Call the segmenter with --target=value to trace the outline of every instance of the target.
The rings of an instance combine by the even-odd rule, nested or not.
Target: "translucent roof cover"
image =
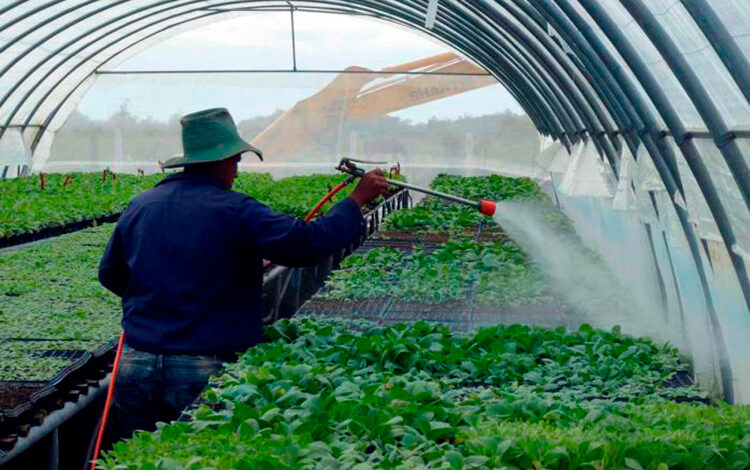
[[[732,331],[750,331],[750,286],[747,270],[750,254],[750,4],[745,0],[519,0],[386,1],[98,0],[13,0],[0,5],[0,170],[4,177],[35,171],[81,170],[94,163],[129,171],[158,168],[156,163],[180,151],[178,115],[206,106],[227,106],[236,117],[243,135],[268,151],[276,164],[326,163],[342,155],[405,160],[416,166],[474,167],[550,178],[575,195],[615,201],[609,206],[639,214],[652,240],[657,226],[664,241],[680,245],[696,276],[680,280],[698,290],[718,342],[733,345]],[[213,23],[224,25],[220,36],[205,33]],[[735,379],[750,382],[750,371],[739,374],[734,363]],[[388,28],[389,34],[368,34],[377,27]],[[188,45],[183,34],[192,35],[197,45]],[[671,260],[673,252],[657,254],[653,256]]]

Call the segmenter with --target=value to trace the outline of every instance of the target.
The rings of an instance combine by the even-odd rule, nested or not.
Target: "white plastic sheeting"
[[[747,102],[718,55],[684,7],[679,1],[669,0],[651,0],[644,3],[654,14],[677,46],[684,57],[695,70],[699,70],[698,78],[711,96],[712,100],[719,109],[722,117],[731,127],[743,127],[750,126],[750,106]],[[693,121],[694,115],[691,119],[686,121],[687,126],[700,125],[701,120]]]
[[[4,172],[6,177],[11,177],[20,176],[31,164],[31,151],[20,130],[18,129],[9,129],[5,138],[0,141],[0,172]]]
[[[562,179],[561,188],[566,194],[576,197],[584,196],[610,198],[614,196],[616,182],[614,180],[611,173],[603,163],[593,144],[589,141],[582,145],[581,150],[575,153]]]
[[[621,156],[620,173],[615,192],[615,196],[612,205],[613,209],[624,211],[631,211],[637,209],[637,204],[634,192],[632,188],[635,166],[635,161],[633,156],[628,147],[624,147]]]

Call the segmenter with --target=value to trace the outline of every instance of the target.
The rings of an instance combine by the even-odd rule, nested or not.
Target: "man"
[[[219,108],[188,114],[181,119],[184,156],[166,161],[165,168],[184,167],[184,171],[167,177],[152,189],[136,197],[123,213],[100,262],[99,279],[104,286],[122,298],[123,312],[122,325],[126,340],[116,384],[113,421],[108,441],[130,436],[135,429],[153,430],[156,421],[172,421],[198,396],[210,377],[220,370],[222,363],[236,359],[236,354],[262,341],[262,292],[263,258],[285,266],[310,265],[359,240],[365,229],[360,207],[388,190],[387,182],[378,171],[367,173],[349,197],[336,205],[323,217],[309,223],[277,213],[250,197],[231,190],[242,153],[252,152],[262,159],[262,153],[240,138],[227,109]]]

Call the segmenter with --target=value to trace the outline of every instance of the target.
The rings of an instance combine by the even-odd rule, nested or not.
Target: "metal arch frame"
[[[542,103],[551,110],[550,114],[556,117],[560,123],[558,128],[564,137],[563,142],[569,150],[569,143],[564,142],[570,135],[577,139],[580,127],[576,127],[571,116],[575,116],[572,106],[568,103],[563,104],[549,88],[546,82],[529,61],[522,57],[514,55],[511,47],[495,47],[498,39],[490,36],[482,30],[483,26],[479,21],[473,18],[456,16],[452,11],[441,10],[437,13],[442,16],[450,16],[451,29],[460,24],[464,30],[469,29],[474,25],[474,32],[488,37],[484,47],[497,55],[489,59],[489,64],[501,60],[500,64],[495,63],[498,69],[504,66],[513,69],[521,77],[521,81],[527,84],[539,94],[543,95]],[[506,44],[506,38],[498,38],[502,44]],[[443,29],[448,28],[442,24],[435,26]]]
[[[211,10],[204,7],[199,7],[180,12],[158,20],[132,31],[92,53],[70,70],[54,85],[48,89],[46,93],[27,117],[24,126],[28,126],[33,116],[38,110],[44,100],[74,71],[103,51],[132,36],[159,23],[196,12],[209,12],[186,21],[178,22],[181,24],[214,15],[232,13],[234,10]],[[101,40],[105,37],[117,32],[121,29],[137,23],[140,21],[147,20],[153,16],[172,10],[204,2],[206,0],[191,0],[184,3],[166,8],[130,21],[88,43],[76,50],[78,52]],[[155,33],[144,36],[125,48],[109,56],[104,63],[110,60],[136,44],[176,26],[172,25],[162,29]],[[63,103],[73,94],[69,93],[45,120],[41,127],[46,128]],[[108,21],[109,24],[132,15],[152,8],[154,4],[131,11],[114,19],[116,21]],[[237,0],[233,1],[210,5],[214,7],[230,4],[245,4],[250,0]],[[167,0],[154,5],[163,5],[177,0]],[[73,91],[79,87],[91,74],[85,78],[74,87]],[[40,139],[36,138],[32,146],[33,149]],[[242,11],[248,11],[246,6]],[[59,63],[61,64],[65,62],[67,58]],[[40,80],[46,79],[47,75]]]
[[[750,102],[750,62],[740,49],[735,40],[724,25],[712,6],[705,0],[680,0],[683,6],[693,19],[715,50],[748,102]]]
[[[565,81],[569,83],[567,87],[578,92],[577,101],[583,104],[582,111],[591,110],[583,115],[590,123],[587,130],[592,136],[596,135],[601,136],[607,135],[610,139],[614,132],[610,124],[616,122],[610,114],[603,111],[600,97],[592,94],[594,89],[579,70],[570,67],[570,59],[553,40],[546,31],[540,28],[536,23],[529,20],[529,12],[506,0],[497,0],[497,4],[528,31],[529,37],[533,38],[542,48],[536,47],[532,48],[535,56],[546,58],[545,65],[553,64]],[[620,144],[616,139],[612,139],[611,144],[618,153]],[[542,51],[550,52],[548,58]],[[614,157],[619,159],[619,155],[615,152]],[[550,57],[555,62],[548,62]]]
[[[214,13],[229,13],[233,11],[234,10],[213,10]],[[168,18],[168,19],[172,19],[172,18],[180,15],[189,14],[189,10],[188,12],[182,12],[172,16]],[[162,22],[167,20],[166,18],[162,18]],[[246,2],[232,2],[235,3],[248,3]],[[170,27],[166,28],[163,28],[165,29],[158,31],[160,32],[164,30],[169,28]],[[96,51],[98,52],[94,54],[92,54],[92,56],[97,54],[100,51]],[[116,54],[118,54],[123,51],[121,49],[121,51]],[[110,46],[106,46],[104,49]],[[141,38],[144,39],[146,38]],[[129,45],[128,48],[130,47]]]
[[[519,69],[527,82],[532,83],[538,89],[545,99],[557,112],[563,128],[571,143],[575,143],[579,141],[585,128],[578,109],[562,91],[559,81],[546,69],[527,54],[510,38],[491,28],[492,24],[474,11],[467,12],[471,17],[466,16],[466,11],[462,16],[474,23],[476,27],[485,29],[486,33],[490,38],[485,46],[491,48],[500,56],[504,57]],[[501,47],[495,48],[494,43],[498,43]]]
[[[140,11],[142,11],[148,8],[153,8],[154,5],[151,5],[147,7],[139,10],[128,12],[124,14],[119,16],[115,21],[119,20],[120,19],[124,18]],[[39,107],[39,102],[35,109],[32,113],[27,119],[26,124],[28,124],[33,117],[33,114],[35,114]],[[214,10],[217,13],[226,13],[231,11],[233,10],[226,10],[220,11],[218,9]],[[79,50],[85,49],[85,48],[90,46],[93,42],[94,41],[90,42],[86,45],[78,49]],[[69,43],[62,47],[66,47],[71,46],[73,42]],[[176,6],[173,8],[178,8],[186,5],[184,4],[180,4],[182,5]],[[90,58],[96,55],[95,53],[88,57]],[[58,84],[63,81],[62,80],[57,84],[55,85],[55,89]],[[126,24],[129,25],[133,23],[134,22],[130,22]],[[161,2],[160,5],[166,3],[168,2]],[[160,13],[166,10],[160,10],[159,12]],[[187,14],[187,12],[182,12],[182,14]],[[97,38],[97,40],[101,40],[101,36],[100,38]],[[114,31],[111,32],[106,35],[113,33]],[[220,5],[212,5],[215,6],[222,6]],[[107,23],[110,23],[115,22],[111,21]],[[413,25],[409,25],[407,26],[412,26],[413,28]],[[46,99],[46,96],[42,99]],[[154,13],[154,14],[158,14],[159,13]],[[94,31],[90,31],[90,33],[92,32]],[[49,95],[49,93],[46,94]],[[104,49],[106,48],[101,48]],[[97,53],[99,52],[98,50]]]
[[[586,101],[601,123],[605,133],[614,147],[618,165],[622,146],[621,141],[616,137],[615,130],[612,126],[623,127],[622,123],[618,123],[618,115],[614,110],[605,93],[597,81],[586,75],[586,70],[582,65],[578,57],[565,52],[561,44],[557,44],[553,38],[546,29],[529,20],[538,16],[544,19],[543,15],[526,1],[513,3],[506,0],[498,0],[514,17],[550,51],[562,69],[567,71],[573,81],[581,90]],[[619,166],[610,161],[614,172],[617,176]],[[573,66],[573,70],[569,70],[569,63]],[[550,25],[545,19],[545,26]]]
[[[133,11],[126,12],[119,16],[104,23],[106,24],[111,24],[115,22],[144,10],[153,8],[156,6],[162,5],[166,3],[172,3],[170,2],[160,2],[159,4],[153,5],[149,5],[140,9]],[[41,104],[41,102],[45,100],[52,90],[56,88],[64,79],[61,79],[57,84],[50,89],[40,101],[29,116],[27,117],[25,125],[28,125]],[[83,38],[89,34],[92,34],[97,31],[101,26],[100,24],[98,29],[91,30],[86,34],[81,35],[73,41],[71,41],[60,48],[58,50],[64,49],[74,44],[78,40]],[[77,49],[76,52],[78,52],[90,46],[95,42],[102,39],[104,37],[117,31],[114,30],[98,38],[94,41],[91,41],[85,45]],[[30,95],[51,73],[56,68],[53,68],[49,73],[42,78],[24,98],[23,101],[25,101]],[[221,11],[217,9],[213,11],[216,13],[227,13],[233,10],[225,10]],[[131,25],[136,21],[132,21],[120,26],[122,28]],[[95,54],[91,54],[88,58],[91,58],[98,54],[101,50],[106,49],[106,47],[98,50]],[[180,4],[173,7],[174,8],[178,8],[188,5],[186,4]],[[166,11],[166,9],[160,11],[157,13],[153,13],[148,16],[152,16]],[[67,73],[65,79],[73,70],[77,70],[78,66]],[[14,110],[14,114],[18,110],[23,103],[22,103]],[[68,59],[66,59],[58,63],[58,66],[65,62]],[[54,34],[59,32],[64,29],[62,27],[61,29],[52,34]],[[216,7],[223,6],[220,4],[218,5],[211,5]],[[188,12],[181,12],[182,15],[190,13]],[[39,139],[37,138],[35,141],[37,144]],[[126,36],[120,39],[125,40]],[[147,17],[144,17],[139,19],[142,20]],[[411,24],[407,26],[415,26]],[[47,120],[47,124],[50,122]]]
[[[642,94],[635,87],[630,77],[622,68],[619,62],[604,45],[588,22],[582,18],[567,0],[551,4],[550,0],[533,0],[541,4],[551,14],[555,14],[556,8],[560,9],[560,18],[567,18],[572,24],[575,32],[581,36],[577,41],[589,47],[583,47],[583,53],[595,63],[600,65],[593,67],[601,70],[615,92],[618,100],[628,104],[628,112],[638,125],[632,129],[625,129],[623,134],[633,134],[633,140],[648,138],[652,139],[660,149],[657,158],[663,158],[680,193],[684,195],[675,158],[671,148],[663,142],[663,131],[646,103]],[[636,158],[636,148],[632,153]]]
[[[656,80],[633,46],[597,0],[591,0],[580,3],[615,47],[661,114],[681,150],[700,186],[712,184],[702,160],[696,148],[679,117]],[[686,211],[672,201],[686,237],[698,274],[712,324],[716,327],[714,333],[717,337],[723,389],[730,402],[732,398],[732,375],[725,341],[719,326],[718,316],[710,290],[696,235],[688,219]],[[673,192],[676,188],[666,163],[660,158],[655,158],[654,163],[668,191]],[[644,142],[652,156],[659,155],[659,149],[653,145],[653,140],[659,140],[659,135],[652,135],[653,131],[644,134]],[[606,49],[597,39],[589,43],[597,47],[597,52],[603,59],[612,58]],[[626,91],[634,93],[630,98],[635,103],[642,103],[642,99],[629,81],[625,79]],[[567,8],[571,19],[576,18],[583,21],[567,2],[570,0],[562,0],[562,4]],[[619,66],[612,69],[614,73],[625,75]],[[717,201],[719,211],[724,211],[720,201]],[[591,31],[590,24],[584,30]]]
[[[518,47],[525,46],[526,50],[519,49],[520,53],[527,55],[533,54],[536,63],[543,65],[549,68],[550,75],[561,87],[566,92],[572,94],[571,101],[585,125],[585,129],[591,137],[600,152],[606,155],[615,172],[617,156],[612,145],[608,140],[603,138],[605,131],[603,125],[597,118],[592,108],[572,79],[560,64],[556,63],[555,54],[560,51],[555,47],[550,50],[543,49],[542,44],[525,35],[523,31],[500,12],[489,6],[486,0],[465,0],[467,5],[471,4],[483,14],[492,19],[492,23],[498,26],[498,33],[502,35],[513,34],[518,44],[511,44]]]
[[[116,18],[112,21],[106,23],[110,24],[133,14],[153,7],[155,5],[151,5],[146,7],[132,11],[131,11]],[[84,46],[76,50],[76,53],[88,47],[105,36],[110,34],[116,31],[116,30],[108,33],[94,41],[89,42]],[[68,43],[62,48],[66,48],[74,43],[78,39],[80,39],[86,36],[86,34],[80,36],[75,40]],[[25,125],[29,124],[31,118],[33,118],[33,114],[35,113],[39,106],[37,106],[32,113],[27,119]],[[234,10],[215,10],[215,13],[228,13]],[[119,29],[131,25],[139,20],[129,22],[125,25],[121,25]],[[173,8],[179,8],[188,4],[182,4]],[[40,82],[44,80],[49,74],[45,75],[40,81]],[[157,5],[162,5],[170,2],[162,2]],[[88,58],[95,56],[97,54],[91,54]],[[54,86],[55,88],[60,84],[62,80]],[[57,64],[60,65],[66,61],[64,60]],[[198,10],[205,10],[205,8],[195,9]],[[28,98],[30,91],[24,99]],[[159,13],[166,11],[166,10],[160,10]],[[98,50],[97,53],[104,49],[104,48]],[[40,84],[38,82],[34,89]],[[188,2],[191,3],[199,3],[197,2]],[[143,17],[138,20],[147,18]],[[93,29],[88,32],[92,33]],[[187,12],[183,12],[183,14],[187,14]],[[122,40],[126,39],[123,36]],[[46,97],[49,93],[46,94],[44,100]],[[32,93],[35,90],[31,90]],[[216,6],[221,6],[220,4]],[[17,106],[16,110],[19,108]]]
[[[595,61],[598,59],[603,64],[605,60],[614,66],[601,71],[612,73],[612,84],[620,99],[633,105],[627,108],[638,114],[634,117],[644,121],[647,131],[642,134],[644,144],[655,161],[663,158],[663,153],[672,153],[672,148],[666,144],[663,138],[656,137],[656,121],[640,92],[636,89],[604,45],[587,22],[576,13],[567,0],[552,4],[550,0],[539,0],[536,4],[541,4],[547,13],[561,23],[561,29],[567,34],[572,34],[571,39],[580,44],[584,55]],[[672,198],[674,208],[677,212],[697,267],[702,270],[700,254],[696,253],[697,241],[683,209],[675,204]],[[720,354],[724,356],[722,369],[723,387],[727,396],[731,399],[731,369],[726,358],[726,347],[721,336],[716,340],[720,346]],[[676,188],[669,184],[668,169],[664,161],[658,161],[656,166],[669,193],[673,195]],[[705,188],[701,185],[704,191],[713,188],[710,178]],[[709,312],[714,308],[711,301],[709,305]],[[702,289],[707,292],[701,279]]]
[[[3,75],[28,54],[35,49],[48,40],[66,30],[72,26],[112,7],[126,2],[128,0],[119,0],[113,5],[109,5],[97,9],[84,15],[75,18],[70,22],[58,28],[32,44],[8,63],[0,71],[0,75]],[[29,68],[26,72],[8,91],[0,100],[0,107],[2,107],[8,99],[12,96],[19,86],[35,72],[37,68],[53,58],[58,53],[62,51],[75,42],[80,38],[85,36],[85,34],[80,36],[53,51],[50,52],[45,59],[40,62],[33,68]],[[0,139],[2,136],[5,129],[0,129]],[[6,123],[9,124],[13,116],[11,115]]]
[[[1,32],[19,22],[41,11],[42,11],[58,2],[53,0],[46,3],[33,8],[22,13],[6,23],[0,26],[0,32]],[[22,4],[27,2],[29,0],[18,0],[7,7],[0,9],[0,15],[5,14],[5,13]]]
[[[101,52],[121,41],[125,40],[130,36],[126,35],[115,41],[109,43],[88,56],[76,66],[70,70],[51,87],[47,91],[35,106],[26,118],[22,127],[30,127],[30,121],[31,121],[41,105],[46,99],[57,87],[61,85],[70,74],[78,69],[89,60],[93,58]],[[75,53],[70,55],[62,61],[58,63],[58,66],[65,62],[77,53],[84,50],[105,37],[116,32],[121,29],[168,10],[166,9],[154,14],[145,16],[132,20],[88,43],[78,48]],[[30,95],[55,69],[51,69],[48,73],[37,82],[27,93],[21,101],[25,101]],[[198,8],[170,16],[161,20],[165,21],[184,14],[188,14],[197,11],[206,11],[206,8]],[[221,14],[230,13],[236,10],[218,10],[211,10],[215,14]],[[199,2],[187,2],[172,8],[178,8]],[[109,60],[124,51],[121,50],[111,55]],[[14,113],[18,111],[24,102],[21,102],[14,111]],[[261,7],[256,10],[260,11],[268,11],[268,8]],[[73,88],[76,89],[81,83],[87,79],[89,75]],[[35,147],[39,139],[35,139],[32,147]],[[148,27],[129,33],[131,35]],[[152,23],[149,27],[154,25],[162,21],[158,21]],[[248,8],[242,8],[243,12],[249,10]],[[161,32],[170,28],[166,28],[158,32]],[[202,15],[201,18],[205,17],[210,15]],[[63,102],[67,101],[69,94]],[[46,124],[39,127],[45,128]],[[355,14],[352,12],[346,12],[349,14]],[[134,43],[142,42],[139,40]],[[135,12],[143,11],[142,9]]]
[[[535,10],[539,11],[563,38],[577,56],[579,64],[577,64],[584,76],[589,75],[596,82],[602,96],[602,102],[609,106],[611,112],[615,118],[615,122],[619,122],[618,129],[613,136],[621,135],[632,154],[636,156],[639,139],[638,134],[631,130],[642,127],[640,120],[628,101],[622,97],[619,88],[612,78],[607,73],[605,67],[593,60],[590,48],[578,31],[569,22],[563,21],[551,11],[547,0],[531,0]]]
[[[34,68],[30,68],[22,78],[0,100],[0,108],[4,105],[7,100],[19,86],[21,82],[27,79],[42,65],[53,58],[59,53],[92,35],[96,33],[101,29],[128,17],[159,6],[180,1],[178,0],[163,0],[163,1],[147,5],[109,19],[72,39],[48,54],[46,58],[37,63]],[[124,24],[85,44],[66,56],[47,72],[26,94],[18,103],[6,121],[6,126],[11,122],[14,116],[28,98],[44,80],[60,66],[75,56],[79,53],[110,34],[137,22],[133,21]],[[72,25],[106,10],[106,8],[102,7],[60,27],[46,36],[45,40],[62,32]],[[50,88],[43,98],[36,105],[25,121],[24,125],[28,125],[35,112],[50,93],[63,80],[61,79],[54,87]],[[6,72],[25,54],[41,45],[42,41],[38,41],[5,67],[0,73]],[[200,2],[204,0],[192,0],[194,1],[178,5],[173,8]],[[165,9],[140,18],[138,20],[169,10]],[[74,67],[64,76],[66,77],[78,67]],[[128,0],[119,0],[118,5]],[[0,129],[0,139],[3,134],[3,129]],[[95,55],[89,55],[86,60],[91,58]],[[107,48],[98,49],[97,53]]]
[[[0,46],[0,54],[8,48],[25,37],[32,33],[39,28],[54,21],[59,18],[66,15],[71,12],[95,2],[97,0],[90,0],[76,4],[47,18],[8,41],[4,46]],[[43,10],[54,4],[59,3],[54,0],[32,9],[8,22],[0,28],[0,32],[30,16]]]
[[[715,104],[696,74],[684,58],[666,32],[641,0],[621,2],[639,24],[673,71],[703,119],[711,133],[715,143],[724,157],[725,161],[733,176],[746,205],[750,205],[750,173],[737,143]],[[750,309],[750,285],[744,261],[732,248],[736,240],[730,223],[717,193],[710,195],[716,197],[721,208],[714,214],[715,219],[719,218],[727,235],[722,234],[731,260],[737,274],[740,286],[748,306]],[[697,179],[696,171],[692,170],[701,188],[710,177],[707,169],[701,180]],[[696,160],[704,161],[695,147]],[[708,183],[708,188],[714,188],[713,183]],[[697,172],[702,173],[700,167]]]
[[[742,153],[737,144],[734,135],[710,96],[707,90],[669,35],[650,10],[643,4],[642,0],[621,1],[621,5],[628,11],[657,49],[688,95],[710,131],[717,146],[723,155],[727,165],[732,173],[746,204],[750,206],[750,171],[744,161]]]
[[[173,15],[168,18],[162,18],[161,21],[165,21],[169,19],[171,19],[177,16],[188,14],[192,12],[192,10],[186,10],[188,11],[183,11],[175,15]],[[100,51],[105,49],[109,47],[117,41],[115,41],[107,45],[85,59],[87,60],[98,54]],[[211,11],[216,14],[221,13],[229,13],[233,11],[234,10],[223,10],[216,9]],[[149,35],[149,37],[159,33],[163,31],[164,30],[168,29],[172,26],[165,28],[156,33],[152,34]],[[50,120],[48,119],[45,123],[44,128],[48,125]],[[248,3],[246,2],[226,2],[229,3],[234,3],[232,4],[241,3]],[[134,44],[143,40],[145,40],[145,38],[140,39],[140,40],[133,43]],[[217,6],[222,6],[226,4],[217,4],[219,5],[214,5]],[[58,83],[58,86],[63,80],[61,79]],[[66,101],[70,94],[69,94],[63,102]],[[135,32],[135,31],[130,33],[131,35],[136,33]],[[38,138],[35,142],[35,144],[38,143]],[[410,24],[406,26],[410,26],[412,27],[414,26]],[[163,12],[165,10],[161,10],[159,13]],[[144,28],[139,28],[138,32],[142,29]],[[199,9],[200,11],[205,10],[203,9]],[[122,41],[125,38],[121,38]],[[123,51],[121,51],[116,54],[118,54]],[[108,34],[115,32],[113,31]],[[89,46],[87,45],[88,46],[84,46],[84,48]],[[193,20],[197,19],[199,18],[195,18]],[[128,25],[132,23],[131,21]],[[129,46],[128,47],[128,48],[132,46],[133,45]],[[55,113],[57,112],[55,109]],[[183,5],[180,6],[184,6],[184,3]]]
[[[564,39],[576,55],[581,69],[585,77],[587,72],[597,84],[603,95],[602,100],[605,104],[611,107],[611,113],[619,119],[618,131],[633,155],[636,155],[639,141],[638,134],[632,131],[643,127],[642,122],[630,103],[623,95],[620,87],[608,71],[601,60],[595,55],[586,41],[580,33],[562,14],[557,6],[548,0],[531,0],[535,10],[539,11]]]
[[[546,31],[536,28],[534,23],[523,20],[524,15],[509,8],[507,2],[498,3],[504,11],[508,12],[508,19],[502,24],[509,32],[500,31],[502,35],[514,34],[516,40],[509,40],[510,46],[518,51],[519,55],[535,57],[529,59],[541,69],[549,72],[553,79],[560,83],[561,89],[557,92],[564,96],[570,95],[569,99],[577,111],[583,123],[582,131],[591,138],[601,158],[606,158],[612,170],[616,175],[618,166],[620,143],[614,144],[616,139],[600,109],[601,103],[589,93],[590,84],[586,81],[580,79],[567,61],[567,57],[555,42],[548,35]],[[523,40],[523,35],[515,34],[521,28],[531,28],[528,42]],[[516,27],[510,20],[515,19],[521,25]]]
[[[0,15],[4,14],[9,11],[25,2],[26,0],[16,0],[16,1],[2,8],[0,8]]]
[[[452,17],[452,21],[467,21],[473,24],[477,29],[490,38],[483,47],[494,51],[499,57],[503,57],[517,68],[528,83],[532,84],[544,97],[549,106],[555,109],[563,130],[571,143],[577,142],[580,138],[583,127],[580,117],[574,106],[568,101],[566,96],[562,95],[556,82],[554,82],[548,72],[540,67],[531,59],[520,53],[511,40],[490,30],[486,32],[482,31],[491,24],[482,18],[477,16],[474,12],[470,12],[471,16],[459,15],[458,19]],[[551,90],[553,86],[558,88],[558,94]],[[501,47],[495,47],[496,42]]]

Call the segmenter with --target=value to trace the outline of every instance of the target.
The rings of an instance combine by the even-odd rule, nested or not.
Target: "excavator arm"
[[[273,160],[289,160],[306,148],[315,136],[326,134],[339,127],[344,120],[365,120],[498,83],[482,69],[452,53],[444,53],[411,62],[385,68],[378,72],[356,66],[349,67],[321,90],[311,96],[300,101],[284,112],[252,140],[252,144],[261,149]]]

